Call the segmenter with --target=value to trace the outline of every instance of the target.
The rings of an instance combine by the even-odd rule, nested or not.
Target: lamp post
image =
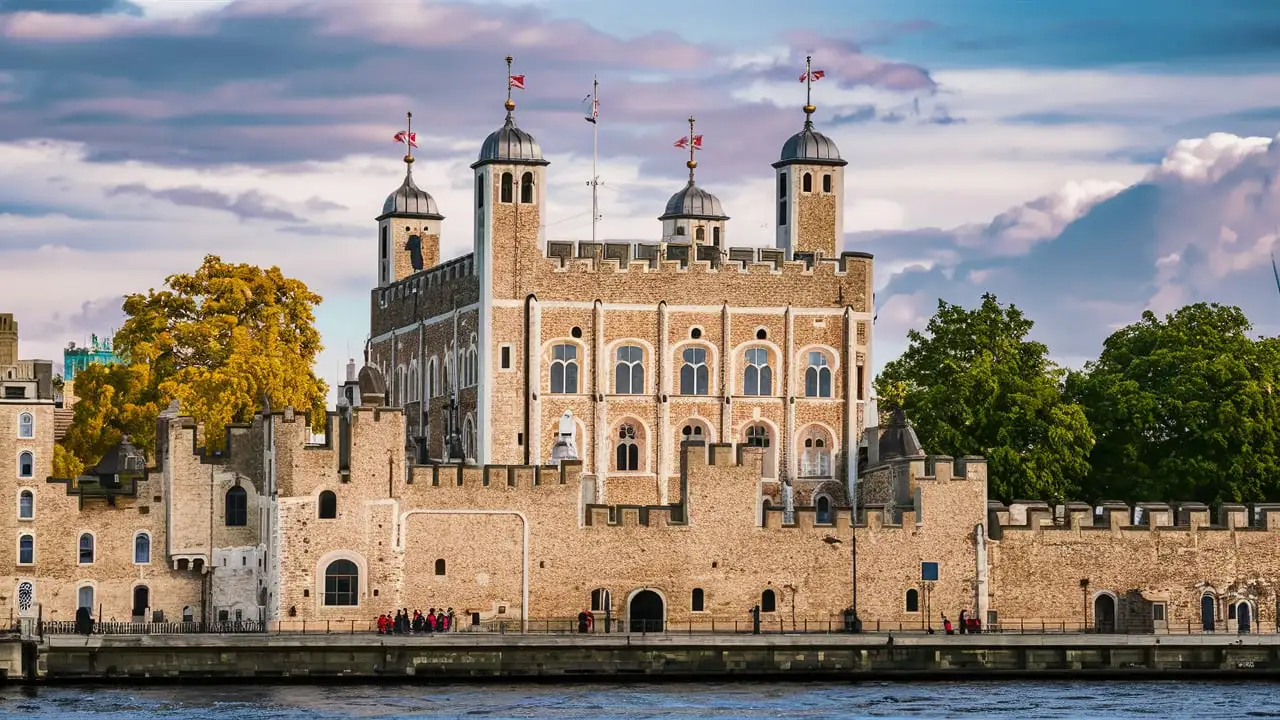
[[[1082,599],[1083,621],[1081,631],[1083,632],[1087,631],[1089,621],[1088,617],[1089,613],[1088,608],[1088,589],[1091,581],[1087,578],[1082,578],[1079,583],[1082,593]]]

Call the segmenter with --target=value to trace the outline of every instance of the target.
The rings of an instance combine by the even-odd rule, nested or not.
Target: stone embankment
[[[7,676],[11,682],[24,678],[36,682],[301,681],[320,679],[429,681],[635,679],[701,680],[738,678],[803,679],[920,679],[1030,677],[1280,676],[1280,636],[1024,635],[922,636],[854,635],[754,635],[730,636],[623,635],[561,636],[461,634],[429,637],[382,637],[371,635],[287,635],[51,636],[40,642],[0,641],[13,660]]]

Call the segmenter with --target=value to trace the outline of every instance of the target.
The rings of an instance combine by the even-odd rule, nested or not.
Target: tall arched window
[[[502,203],[511,203],[513,200],[513,175],[508,172],[502,174],[501,178],[500,195],[500,199]]]
[[[94,536],[89,533],[82,533],[79,538],[78,545],[78,563],[82,565],[92,564],[94,562],[95,548]]]
[[[644,386],[643,349],[637,346],[627,346],[617,347],[616,354],[615,377],[615,385],[614,390],[616,394],[643,394]]]
[[[906,592],[905,603],[905,612],[919,612],[919,595],[917,589],[910,589]]]
[[[447,567],[444,559],[440,558],[435,560],[434,565],[434,574],[438,576],[445,576]]]
[[[333,491],[325,490],[320,493],[318,500],[318,517],[321,519],[336,519],[337,511],[337,500],[336,495]]]
[[[718,247],[721,243],[721,228],[718,226],[713,226],[712,231],[712,244]]]
[[[462,437],[464,458],[470,460],[476,459],[476,438],[474,421],[469,417],[464,420],[463,427]]]
[[[224,505],[225,525],[229,527],[240,527],[247,526],[247,491],[242,487],[237,485],[229,488],[225,495]]]
[[[578,362],[578,348],[574,345],[565,343],[553,346],[552,353],[552,361],[550,369],[551,393],[556,394],[575,394],[579,391],[578,386],[579,367]]]
[[[534,202],[534,180],[532,172],[526,172],[522,175],[521,182],[521,204],[530,204]]]
[[[22,520],[30,520],[34,518],[34,495],[32,491],[24,489],[20,492],[19,497],[18,518]]]
[[[18,419],[18,438],[23,439],[32,439],[34,436],[34,416],[30,413],[24,412],[19,414]]]
[[[703,612],[705,608],[705,594],[703,589],[699,588],[692,589],[691,600],[691,611],[696,612]]]
[[[776,612],[776,593],[771,589],[767,589],[762,592],[761,597],[760,608],[761,612]]]
[[[149,534],[145,532],[140,532],[135,536],[134,547],[134,564],[149,564],[151,561],[151,540]]]
[[[77,608],[85,608],[92,611],[94,607],[94,598],[95,594],[94,589],[91,585],[84,585],[79,588],[77,594]]]
[[[428,389],[429,397],[437,397],[441,394],[440,389],[439,363],[437,358],[433,356],[428,363]]]
[[[591,611],[603,613],[611,608],[611,595],[608,589],[596,589],[591,592]]]
[[[18,478],[29,478],[33,477],[34,471],[34,457],[32,452],[28,451],[22,451],[18,457]]]
[[[757,347],[747,349],[745,355],[746,367],[744,371],[744,395],[753,396],[766,396],[772,394],[772,372],[769,364],[768,351],[764,348]]]
[[[34,564],[34,536],[29,534],[24,534],[19,537],[19,551],[18,564],[23,565],[29,565]]]
[[[695,241],[698,243],[705,243],[705,227],[697,227],[695,230]]]
[[[809,351],[807,361],[808,366],[805,372],[805,393],[807,397],[824,398],[832,397],[832,374],[825,353],[818,351]]]
[[[680,395],[707,395],[709,391],[709,369],[707,363],[707,350],[699,347],[690,347],[684,349],[682,353],[682,364],[680,372]]]
[[[617,440],[615,462],[615,470],[626,472],[639,471],[639,463],[640,449],[635,424],[626,423],[619,426]]]
[[[813,182],[811,173],[805,172],[802,176],[802,191],[806,193],[812,192],[813,188]]]
[[[470,371],[469,386],[476,386],[478,383],[478,352],[474,345],[473,345],[469,352],[469,369]]]
[[[324,575],[324,583],[323,606],[357,606],[359,591],[359,569],[355,563],[346,559],[333,560],[326,568]]]
[[[832,477],[830,442],[824,430],[813,428],[804,433],[800,472],[801,477],[820,478]]]
[[[832,175],[828,173],[823,175],[822,190],[824,193],[828,193],[832,192]]]
[[[819,496],[816,502],[816,521],[819,523],[831,523],[831,503],[829,498],[825,496]]]

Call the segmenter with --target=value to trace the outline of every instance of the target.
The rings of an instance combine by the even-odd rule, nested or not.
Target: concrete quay
[[[919,680],[1033,677],[1159,678],[1192,676],[1280,678],[1280,635],[895,635],[890,645],[888,635],[497,635],[460,633],[441,636],[316,635],[153,635],[51,636],[13,652],[23,660],[21,674],[10,670],[8,679],[50,683],[106,682],[137,683],[187,682],[417,681],[697,680],[756,679]]]

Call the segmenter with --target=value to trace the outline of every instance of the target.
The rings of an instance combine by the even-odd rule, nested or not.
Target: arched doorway
[[[662,597],[657,593],[651,590],[642,590],[635,593],[630,600],[628,610],[629,628],[631,632],[662,632],[664,628],[665,609]]]
[[[144,622],[149,604],[149,590],[147,586],[139,586],[134,588],[133,595],[133,602],[132,617],[135,622]]]
[[[1213,632],[1215,629],[1215,603],[1212,595],[1206,594],[1202,596],[1200,606],[1202,621],[1202,629],[1207,632]]]
[[[1095,598],[1094,607],[1095,629],[1100,633],[1115,633],[1116,606],[1114,597],[1108,594],[1100,594]]]
[[[1236,615],[1238,632],[1242,634],[1246,634],[1251,632],[1251,607],[1248,602],[1243,601],[1237,604]]]

